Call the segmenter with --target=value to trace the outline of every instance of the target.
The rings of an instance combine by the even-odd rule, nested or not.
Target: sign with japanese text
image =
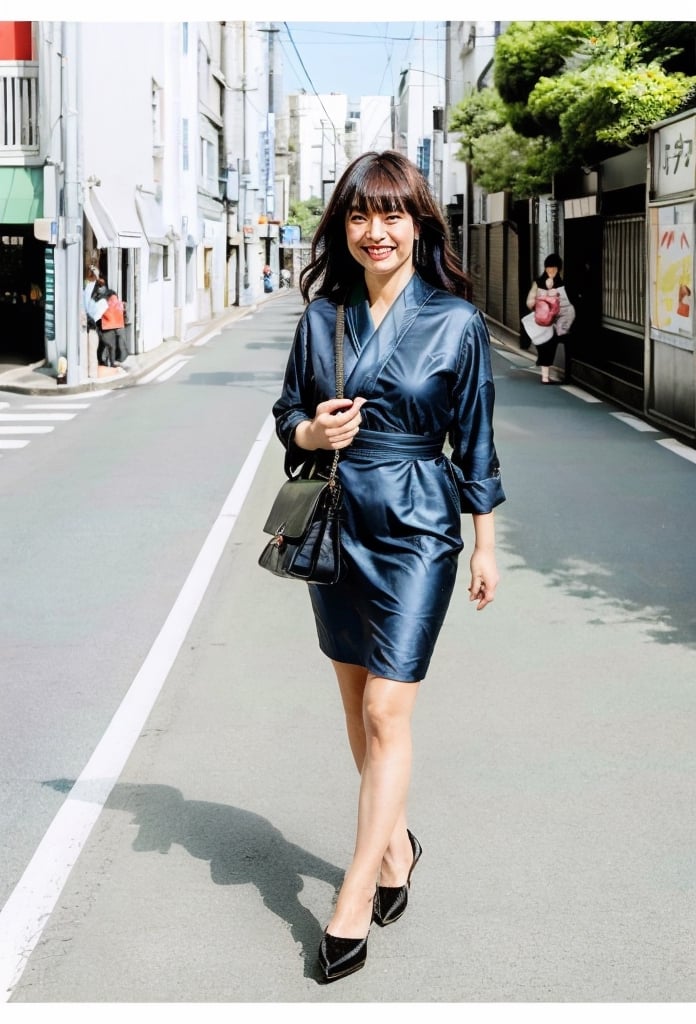
[[[653,138],[653,189],[655,197],[663,197],[696,189],[696,115],[692,115],[660,128],[655,131]]]

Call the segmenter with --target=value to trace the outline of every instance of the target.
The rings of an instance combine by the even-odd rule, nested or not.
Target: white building
[[[350,160],[366,151],[381,151],[393,148],[393,105],[391,96],[362,96],[357,104],[349,100],[346,127],[346,154]]]
[[[285,215],[288,182],[283,182],[280,206],[276,197],[274,110],[278,94],[273,24],[234,22],[0,22],[0,79],[3,83],[0,142],[0,320],[4,336],[16,339],[17,362],[45,359],[55,368],[61,355],[68,358],[68,383],[78,383],[95,372],[82,323],[82,287],[86,267],[94,263],[126,304],[128,349],[135,354],[151,350],[168,338],[185,338],[187,328],[236,303],[251,302],[261,292],[263,263],[277,267],[277,217]]]
[[[220,191],[220,160],[224,82],[221,66],[221,28],[219,23],[147,23],[79,24],[77,42],[79,57],[78,112],[81,129],[87,251],[92,230],[94,254],[130,309],[132,352],[146,352],[170,337],[181,337],[187,324],[206,319],[225,308],[225,210]],[[108,31],[109,47],[101,45]],[[129,53],[127,68],[122,54]]]
[[[318,196],[325,203],[348,161],[345,142],[348,101],[345,94],[311,95],[305,92],[292,93],[287,97],[288,111],[288,126],[290,157],[291,201],[306,200]]]

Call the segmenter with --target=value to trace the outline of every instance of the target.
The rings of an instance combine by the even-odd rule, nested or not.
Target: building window
[[[158,155],[164,144],[163,131],[162,108],[162,89],[154,79],[152,81],[152,134],[153,148]]]
[[[209,77],[210,73],[209,69],[210,61],[207,50],[203,43],[199,40],[198,53],[198,82],[199,96],[202,101],[208,103]]]
[[[187,304],[193,302],[195,294],[195,249],[187,245],[186,249],[185,266],[186,300]]]
[[[201,173],[200,186],[218,198],[220,194],[219,165],[220,146],[219,141],[219,134],[212,125],[205,123],[202,128],[201,147]]]
[[[184,55],[188,55],[189,33],[189,27],[188,22],[182,22],[182,51]]]
[[[170,247],[166,244],[163,248],[162,259],[162,272],[164,280],[171,280],[170,263]]]
[[[161,249],[159,246],[154,246],[150,251],[148,269],[148,283],[154,283],[161,280],[161,266],[162,262]]]
[[[189,170],[189,123],[188,119],[182,119],[182,168],[185,172]]]

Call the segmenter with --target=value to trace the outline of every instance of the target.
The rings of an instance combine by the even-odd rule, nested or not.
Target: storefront
[[[18,167],[0,167],[0,363],[28,363],[43,360],[45,353],[44,330],[44,318],[46,283],[46,260],[53,252],[34,236],[34,221],[42,215],[43,195],[43,174],[41,169]]]
[[[651,133],[650,146],[651,159],[650,190],[648,209],[648,322],[645,341],[646,410],[650,417],[691,438],[696,437],[696,376],[694,298],[694,259],[696,191],[696,111],[658,123]]]

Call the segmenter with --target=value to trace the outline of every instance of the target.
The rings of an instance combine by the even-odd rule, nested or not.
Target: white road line
[[[193,342],[194,347],[200,347],[206,344],[214,338],[219,336],[221,332],[218,329]]]
[[[621,412],[612,412],[610,415],[625,423],[634,429],[641,432],[660,432],[659,430],[637,417]]]
[[[0,421],[5,422],[32,421],[66,421],[75,418],[76,413],[47,413],[43,414],[37,413],[0,413]]]
[[[0,439],[0,449],[16,449],[23,448],[31,442],[28,440],[6,440]]]
[[[41,434],[51,432],[55,430],[54,426],[28,424],[18,425],[14,426],[6,426],[0,425],[0,435],[23,434]]]
[[[185,362],[192,357],[186,357],[182,362],[181,357],[175,355],[161,364],[148,374],[140,378],[137,383],[139,384],[146,384],[160,378],[162,374],[167,372],[169,368],[175,365],[179,368]]]
[[[64,410],[64,411],[89,409],[89,403],[66,403],[59,401],[45,401],[38,403],[29,403],[21,406],[22,409],[35,410]]]
[[[164,373],[159,375],[156,380],[159,384],[169,379],[183,368],[187,363],[191,357],[186,357],[173,366]]]
[[[696,464],[696,450],[674,439],[657,439],[657,443],[676,454]]]
[[[561,385],[561,389],[588,403],[602,403],[601,399],[579,388],[572,385]]]
[[[183,643],[240,513],[268,443],[274,433],[274,417],[268,415],[228,495],[164,624],[140,669],[95,750],[52,822],[18,883],[0,913],[0,1000],[8,1001],[54,909],[68,877],[131,753]]]

